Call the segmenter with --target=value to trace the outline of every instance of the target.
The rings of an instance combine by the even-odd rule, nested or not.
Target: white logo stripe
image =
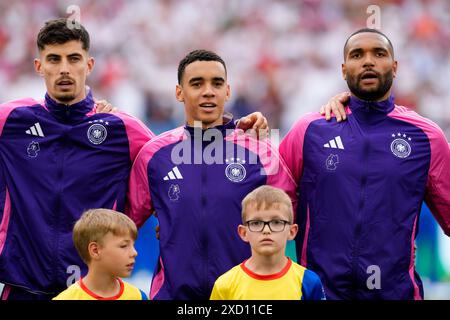
[[[44,137],[44,136],[43,132],[39,123],[35,123],[35,126],[40,137]]]
[[[340,136],[338,136],[335,138],[338,148],[340,149],[344,149],[344,147],[341,140]]]
[[[171,170],[168,174],[168,175],[171,180],[175,180],[176,178]]]
[[[33,135],[37,136],[38,134],[34,126],[33,126],[29,129],[31,129],[32,135]]]
[[[178,168],[176,167],[174,167],[173,169],[173,173],[174,172],[176,177],[179,179],[183,179],[183,178]]]
[[[330,140],[330,142],[329,142],[331,146],[331,148],[337,148],[336,144],[334,140]]]

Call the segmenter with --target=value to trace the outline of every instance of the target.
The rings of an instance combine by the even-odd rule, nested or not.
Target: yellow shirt
[[[120,289],[119,293],[115,296],[111,297],[102,297],[89,290],[84,284],[81,279],[69,287],[58,295],[52,300],[148,300],[144,292],[134,286],[122,281],[119,277]]]
[[[260,275],[253,272],[245,266],[245,261],[239,265],[234,267],[216,280],[210,299],[213,300],[307,300],[325,300],[325,294],[319,277],[313,272],[288,259],[286,266],[280,272],[270,275]]]

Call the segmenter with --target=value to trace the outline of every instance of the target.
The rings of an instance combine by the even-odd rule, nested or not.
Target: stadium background
[[[49,0],[1,0],[0,8],[0,102],[27,96],[40,99],[45,92],[44,81],[34,73],[33,60],[37,52],[34,38],[45,20],[73,15],[76,11],[66,12],[70,5],[79,6],[81,22],[91,34],[91,54],[96,60],[95,70],[87,80],[96,97],[108,99],[113,105],[140,118],[157,134],[183,124],[183,107],[174,98],[177,64],[186,53],[197,48],[211,49],[220,54],[227,63],[232,96],[227,108],[237,117],[256,110],[262,111],[267,117],[271,128],[279,128],[283,137],[296,119],[307,112],[315,111],[332,96],[347,89],[346,84],[341,78],[342,48],[347,36],[357,29],[365,26],[371,14],[366,12],[369,5],[378,5],[381,13],[381,28],[393,42],[399,66],[395,87],[396,102],[410,107],[439,124],[450,139],[450,0],[378,1],[343,0],[339,1],[311,0],[130,0],[71,0],[67,1]],[[420,220],[420,232],[417,242],[417,267],[424,281],[426,299],[450,299],[450,241],[439,228],[425,205]],[[154,230],[156,222],[152,217],[140,231],[137,246],[139,256],[131,281],[148,293],[158,248]],[[293,244],[288,247],[288,254],[293,256]]]

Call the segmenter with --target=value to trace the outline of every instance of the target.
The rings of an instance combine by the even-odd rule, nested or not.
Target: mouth
[[[261,240],[260,243],[263,244],[272,244],[274,241],[272,239],[268,238],[265,238]]]
[[[57,86],[63,88],[67,88],[73,85],[74,83],[74,81],[70,79],[60,79],[62,80],[58,80],[56,83]]]
[[[133,269],[135,264],[134,262],[126,265],[127,269]]]
[[[216,108],[217,105],[215,103],[209,102],[206,102],[202,103],[199,105],[201,108],[208,109],[212,109]]]
[[[377,73],[373,71],[364,71],[360,76],[360,81],[364,84],[369,84],[374,82],[379,79],[378,73]]]

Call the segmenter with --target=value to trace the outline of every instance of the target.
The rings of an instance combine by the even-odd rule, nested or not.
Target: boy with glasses
[[[325,294],[319,277],[313,272],[299,265],[288,258],[285,254],[287,240],[293,240],[298,230],[298,225],[293,223],[293,212],[291,200],[285,192],[279,189],[266,185],[258,188],[247,195],[242,202],[242,220],[243,224],[238,226],[238,232],[243,241],[250,243],[252,253],[251,257],[218,278],[215,283],[210,299],[215,300],[325,300]]]

